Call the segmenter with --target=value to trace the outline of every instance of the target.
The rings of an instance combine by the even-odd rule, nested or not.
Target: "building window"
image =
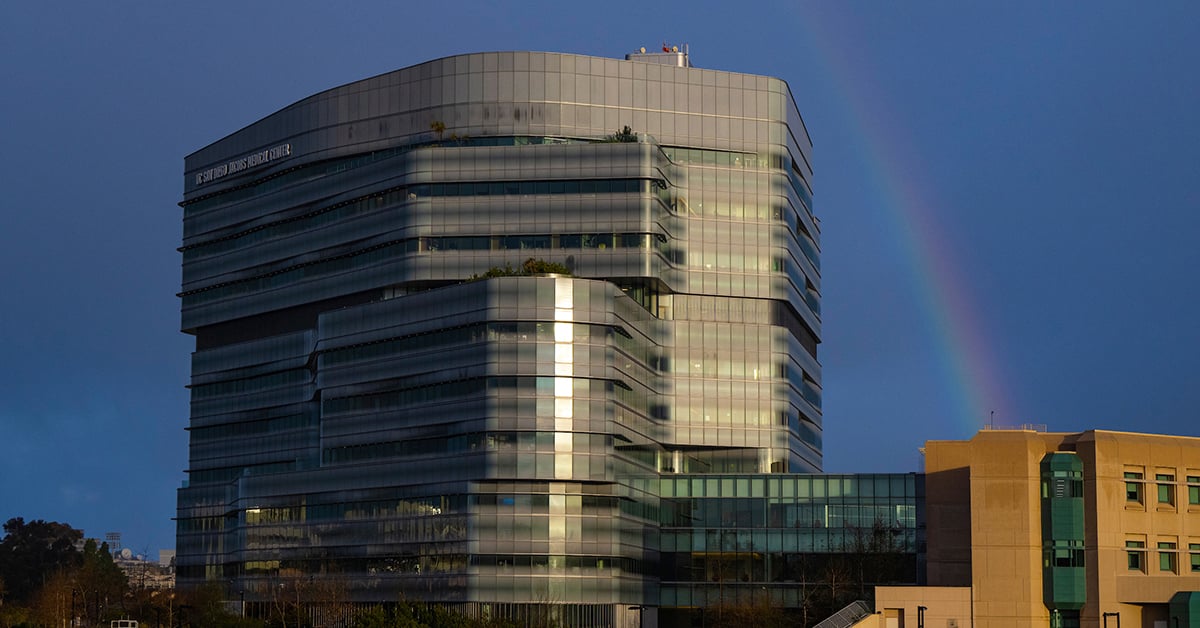
[[[1174,482],[1175,478],[1173,474],[1160,474],[1155,474],[1155,479],[1157,483],[1157,498],[1159,504],[1173,506],[1175,505],[1175,489]]]
[[[1059,541],[1047,546],[1044,550],[1044,568],[1085,567],[1085,554],[1081,541]]]
[[[1142,503],[1142,473],[1134,472],[1125,472],[1124,477],[1126,481],[1127,502],[1131,502]]]
[[[1200,543],[1190,543],[1189,546],[1190,568],[1191,572],[1195,573],[1200,572]]]
[[[1162,572],[1177,573],[1177,560],[1176,543],[1172,542],[1158,542],[1157,544],[1159,559],[1159,570]]]
[[[1200,505],[1200,476],[1187,476],[1188,490],[1188,504],[1195,506]]]
[[[1145,543],[1142,541],[1126,541],[1125,545],[1127,549],[1127,565],[1129,570],[1136,571],[1145,571]]]

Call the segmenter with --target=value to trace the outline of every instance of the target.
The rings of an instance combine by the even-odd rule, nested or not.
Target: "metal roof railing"
[[[872,609],[865,601],[857,600],[848,605],[830,617],[814,625],[813,628],[849,628],[855,624],[865,616],[872,614]]]

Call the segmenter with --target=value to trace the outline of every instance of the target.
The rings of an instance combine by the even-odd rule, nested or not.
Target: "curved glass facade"
[[[181,585],[220,579],[260,602],[285,579],[343,578],[354,601],[392,601],[401,595],[519,617],[535,605],[555,605],[575,625],[609,625],[633,606],[660,605],[662,479],[681,474],[781,474],[821,470],[820,272],[818,223],[812,214],[810,142],[785,82],[769,77],[562,54],[519,52],[451,56],[336,88],[298,102],[186,157],[181,327],[194,337],[188,485],[179,491],[177,572]]]

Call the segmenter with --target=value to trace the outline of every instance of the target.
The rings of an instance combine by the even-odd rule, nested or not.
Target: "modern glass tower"
[[[780,79],[689,67],[686,53],[636,53],[623,60],[550,53],[508,52],[447,57],[346,85],[303,99],[186,157],[181,328],[194,337],[188,482],[179,492],[177,564],[180,585],[216,580],[262,604],[284,586],[337,581],[341,595],[357,601],[431,600],[471,611],[522,617],[549,604],[570,625],[610,625],[633,608],[659,603],[660,478],[678,474],[772,474],[821,470],[819,226],[811,211],[811,143],[787,85]]]

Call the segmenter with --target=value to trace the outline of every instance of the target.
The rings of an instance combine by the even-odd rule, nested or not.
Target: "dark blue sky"
[[[918,470],[923,440],[969,437],[994,411],[996,424],[1040,423],[1062,431],[1095,428],[1200,435],[1200,300],[1196,293],[1200,256],[1200,78],[1200,5],[1191,2],[987,3],[935,2],[628,3],[494,2],[419,3],[209,2],[177,7],[158,2],[0,4],[0,270],[0,519],[18,516],[66,521],[94,536],[117,530],[135,551],[173,547],[174,490],[185,477],[189,338],[177,333],[182,156],[313,92],[441,56],[472,51],[533,49],[618,57],[638,47],[687,42],[697,66],[780,76],[789,82],[815,144],[816,208],[822,224],[826,468],[831,471]]]

